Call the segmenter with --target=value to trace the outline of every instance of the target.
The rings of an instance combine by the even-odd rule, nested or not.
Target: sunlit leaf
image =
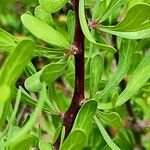
[[[69,43],[64,36],[57,31],[47,24],[36,18],[28,14],[23,14],[21,17],[22,22],[25,27],[35,36],[40,39],[48,43],[62,48],[66,48],[66,49],[70,48],[70,44]]]
[[[53,13],[58,11],[59,10],[65,5],[68,0],[39,0],[40,5],[46,10],[44,11],[50,12],[48,13]]]

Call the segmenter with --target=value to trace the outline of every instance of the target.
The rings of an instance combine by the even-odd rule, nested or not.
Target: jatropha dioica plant
[[[141,150],[143,149],[150,150],[150,134],[149,130],[150,124],[150,43],[150,0],[50,0],[39,0],[39,5],[34,9],[34,13],[28,12],[21,15],[21,21],[27,33],[22,38],[18,38],[8,33],[4,29],[0,28],[0,51],[8,54],[5,61],[0,70],[0,150],[29,150],[33,149],[42,150],[104,150]],[[45,59],[44,63],[39,67],[32,61],[40,57]],[[30,108],[30,112],[24,121],[21,120],[25,108]],[[21,77],[25,79],[24,83],[18,86],[18,81]],[[59,22],[59,17],[63,20],[63,24]],[[65,7],[65,12],[61,11]]]

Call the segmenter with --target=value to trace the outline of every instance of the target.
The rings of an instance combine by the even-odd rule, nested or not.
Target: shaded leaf
[[[121,47],[119,51],[119,64],[118,62],[117,70],[112,75],[107,84],[100,94],[96,96],[96,99],[100,100],[103,96],[106,96],[106,94],[110,93],[111,90],[119,84],[119,83],[127,74],[132,63],[133,55],[135,47],[135,41],[131,40],[129,40],[123,39],[122,42]]]
[[[97,111],[97,113],[96,113],[100,120],[107,125],[118,127],[119,127],[123,124],[122,123],[121,119],[118,113],[114,112],[107,112]]]
[[[76,149],[80,150],[85,146],[86,142],[86,137],[85,133],[81,130],[74,130],[74,131],[69,134],[69,135],[60,148],[60,150],[78,150]]]
[[[103,71],[103,69],[104,65],[102,56],[100,54],[96,54],[91,60],[90,67],[90,93],[91,97],[94,97],[98,89],[98,87]]]
[[[93,100],[89,100],[91,101],[87,101],[80,109],[75,120],[74,124],[72,129],[73,131],[77,129],[81,129],[81,130],[85,131],[86,134],[90,129],[95,112],[96,114],[97,106],[97,102]]]
[[[105,129],[104,128],[101,123],[96,116],[95,118],[94,116],[94,119],[97,125],[98,126],[100,131],[102,135],[109,147],[113,150],[120,150],[120,149],[113,141],[109,136]]]
[[[127,85],[125,89],[119,96],[117,101],[116,106],[120,106],[121,105],[131,98],[131,97],[135,95],[137,91],[141,88],[150,77],[150,55],[146,56],[145,56],[139,65],[132,74],[128,81]]]

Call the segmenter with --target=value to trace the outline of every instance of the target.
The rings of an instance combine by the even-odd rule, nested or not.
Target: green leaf
[[[127,85],[125,89],[118,97],[118,99],[116,103],[115,107],[119,106],[123,104],[133,96],[137,93],[137,92],[146,82],[150,77],[150,66],[149,68],[150,60],[150,55],[148,55],[144,57],[142,61],[141,61],[139,65],[134,71],[130,77],[128,81]],[[99,109],[112,109],[114,107],[111,102],[109,103],[99,103],[98,108]]]
[[[9,111],[10,102],[8,100],[10,99],[6,99],[5,103],[1,103],[0,106],[0,130],[3,125]]]
[[[3,141],[1,140],[0,139],[1,150],[5,150],[5,145]]]
[[[33,47],[33,42],[30,40],[24,40],[20,42],[19,43],[15,49],[8,57],[4,64],[2,68],[0,79],[0,85],[4,83],[10,85],[16,84],[15,83],[20,76],[23,70],[26,66],[31,57],[34,48]]]
[[[2,29],[1,27],[0,30],[0,51],[6,49],[11,49],[15,48],[16,45],[18,41],[15,37],[10,34]]]
[[[51,48],[35,45],[34,48],[34,57],[39,56],[39,55],[42,56],[53,59],[55,59],[59,57],[64,56],[64,53],[67,51],[62,48],[54,47],[56,48],[52,47]],[[0,51],[11,52],[15,49],[20,40],[18,40],[12,35],[0,28]]]
[[[36,107],[38,101],[37,100],[32,98],[24,89],[20,87],[21,93],[22,91],[21,97],[21,101],[26,104],[34,108]],[[47,104],[45,104],[42,109],[42,111],[44,111],[45,113],[52,114],[56,114],[54,115],[58,114],[55,112],[57,112],[53,107],[53,106],[52,104],[50,108]],[[49,101],[49,99],[45,100],[48,101]],[[15,96],[15,91],[14,94]]]
[[[26,134],[21,137],[19,139],[9,146],[9,150],[20,150],[20,148],[23,150],[27,150],[31,148],[32,147],[36,146],[37,141],[37,137],[33,136],[35,135],[28,134]]]
[[[40,150],[53,150],[52,145],[47,142],[48,141],[40,140],[39,142],[39,146]]]
[[[118,98],[118,93],[116,92],[112,94],[112,96],[111,101],[113,106],[115,106],[116,103]]]
[[[89,8],[93,7],[95,3],[95,1],[87,0],[85,0],[85,6]]]
[[[122,123],[121,119],[118,113],[114,112],[107,112],[97,111],[97,113],[96,113],[100,120],[107,125],[116,127],[120,127],[122,124]]]
[[[111,90],[118,85],[121,80],[126,76],[124,75],[127,75],[129,69],[132,63],[134,48],[135,50],[135,41],[131,40],[129,40],[123,39],[122,42],[121,47],[119,51],[119,60],[117,69],[115,73],[113,73],[106,86],[99,95],[96,96],[96,99],[99,100],[105,96],[106,96],[106,94],[110,93]]]
[[[147,82],[143,85],[145,86],[142,86],[141,90],[145,92],[149,92],[150,90],[150,83],[148,82]]]
[[[109,136],[105,129],[104,128],[101,123],[95,115],[94,119],[97,125],[98,126],[101,133],[104,139],[108,145],[112,150],[120,150],[120,149],[113,141]]]
[[[138,66],[143,58],[142,54],[140,53],[135,52],[133,56],[134,59],[133,59],[132,63],[128,72],[128,75],[131,75]]]
[[[69,35],[70,43],[73,43],[74,34],[75,26],[75,15],[73,11],[71,10],[70,10],[67,15],[67,23],[68,31]]]
[[[125,89],[119,96],[117,101],[116,106],[119,106],[123,104],[133,96],[137,93],[137,92],[145,83],[150,77],[150,54],[147,56],[145,56],[139,65],[132,74],[128,81],[127,85]]]
[[[44,10],[41,6],[37,6],[35,9],[34,13],[35,17],[46,23],[50,25],[53,25],[53,19],[51,15],[51,14],[48,13],[44,11]]]
[[[1,137],[0,135],[0,139],[2,137],[7,133],[8,129],[10,129],[12,125],[16,125],[17,124],[16,121],[16,115],[18,111],[19,106],[21,97],[21,91],[19,88],[16,95],[16,98],[15,105],[10,117],[8,123],[6,128],[5,126],[5,129],[3,131]]]
[[[103,71],[104,65],[102,56],[100,54],[96,54],[91,60],[90,67],[90,93],[91,97],[94,97],[98,89],[98,87]]]
[[[62,48],[66,48],[66,49],[70,48],[70,45],[64,36],[57,31],[47,24],[36,18],[28,14],[23,14],[21,17],[22,22],[25,27],[35,36],[40,39],[48,43]]]
[[[61,135],[60,146],[60,148],[65,138],[65,126],[63,126],[61,131]]]
[[[24,125],[20,132],[18,132],[15,136],[11,137],[11,139],[5,143],[8,147],[12,145],[16,142],[20,141],[24,135],[26,135],[32,128],[35,124],[42,111],[43,105],[44,107],[45,99],[47,98],[46,91],[46,86],[44,83],[42,86],[42,90],[40,92],[40,96],[38,102],[34,111],[34,113],[32,113],[32,114],[29,121]]]
[[[39,92],[42,88],[42,82],[41,84],[40,79],[41,71],[38,72],[28,78],[25,82],[25,86],[28,91],[35,92]]]
[[[86,142],[86,137],[85,133],[81,130],[74,130],[74,131],[69,134],[69,135],[60,148],[60,150],[78,150],[76,149],[80,150],[85,146]]]
[[[107,109],[105,110],[111,109],[115,107],[112,103],[113,102],[109,102],[107,103],[98,103],[98,109],[100,110],[104,110]]]
[[[0,101],[0,106],[3,102],[4,103],[9,100],[11,94],[11,90],[10,86],[6,84],[2,84],[1,86],[0,84],[0,94],[1,92]]]
[[[53,13],[59,11],[63,6],[64,8],[64,6],[67,2],[69,0],[39,0],[40,5],[44,8],[42,9],[46,9],[44,10],[49,13]]]
[[[149,20],[150,14],[146,12],[150,12],[150,5],[145,3],[141,3],[132,7],[128,12],[126,16],[123,21],[122,21],[118,24],[114,26],[105,26],[99,25],[99,30],[115,35],[125,38],[134,39],[139,39],[146,38],[150,37],[150,22]]]
[[[125,128],[121,128],[119,131],[118,136],[115,140],[115,143],[119,146],[121,150],[125,150],[134,149],[135,145],[134,135],[133,134],[131,130]]]
[[[79,3],[79,14],[80,24],[83,32],[86,38],[92,43],[98,47],[102,50],[104,50],[114,53],[116,52],[116,49],[115,49],[110,46],[103,44],[97,43],[93,37],[92,36],[89,30],[86,20],[84,8],[84,0],[80,0]]]
[[[84,133],[87,133],[89,131],[92,124],[92,122],[95,112],[96,114],[97,106],[97,102],[93,100],[89,100],[91,101],[88,101],[84,104],[83,105],[80,109],[75,120],[74,124],[72,129],[73,131],[77,129],[80,129],[86,132]]]
[[[100,1],[101,0],[96,0],[95,6],[93,10],[92,19],[93,21],[98,22],[101,17],[105,11],[107,7],[106,6],[106,0]]]
[[[111,0],[108,6],[104,12],[103,11],[102,17],[101,15],[99,19],[100,21],[98,22],[102,22],[105,21],[113,12],[114,14],[114,10],[115,11],[120,7],[128,2],[130,0]]]
[[[23,70],[27,64],[29,60],[31,57],[33,50],[33,42],[29,40],[23,40],[25,41],[21,41],[11,54],[9,55],[4,64],[1,71],[0,78],[0,91],[1,95],[0,100],[1,106],[0,104],[1,109],[0,116],[0,127],[2,126],[4,122],[9,111],[8,111],[10,103],[9,101],[11,98],[13,92],[12,91],[12,87],[20,76]]]
[[[66,66],[67,66],[67,62],[62,60],[63,61],[60,61],[56,63],[52,63],[44,67],[42,70],[40,78],[41,82],[43,82],[43,81],[47,83],[51,83],[55,81],[56,79],[62,75],[65,70]]]
[[[53,146],[59,136],[61,132],[62,128],[61,124],[56,130],[52,141],[52,144]]]

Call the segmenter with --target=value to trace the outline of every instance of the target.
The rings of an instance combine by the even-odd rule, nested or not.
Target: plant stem
[[[67,137],[71,130],[76,116],[81,106],[82,102],[84,99],[84,36],[80,26],[78,10],[79,8],[79,0],[72,0],[75,14],[75,31],[73,47],[74,52],[75,64],[75,85],[74,92],[71,104],[69,108],[65,114],[64,115],[63,125],[65,126],[65,138]],[[56,142],[54,146],[56,150],[59,148],[60,141],[60,137],[59,137]]]
[[[64,119],[64,123],[66,131],[65,138],[68,135],[71,129],[77,113],[81,105],[81,103],[84,98],[84,36],[81,29],[80,25],[78,12],[79,4],[79,0],[73,0],[73,4],[75,13],[76,20],[75,33],[74,40],[74,44],[73,44],[77,50],[75,54],[74,52],[75,62],[75,83],[74,94],[72,100],[72,102],[69,109],[68,110],[65,114]]]
[[[141,150],[143,149],[142,146],[141,136],[144,130],[145,130],[146,124],[145,125],[144,121],[140,120],[136,115],[133,110],[131,103],[131,101],[129,100],[124,104],[126,104],[126,108],[128,116],[128,121],[126,126],[131,130],[134,136],[135,142],[135,146],[134,150]],[[122,80],[122,82],[120,84],[121,89],[124,90],[126,86],[126,84],[125,80]]]

